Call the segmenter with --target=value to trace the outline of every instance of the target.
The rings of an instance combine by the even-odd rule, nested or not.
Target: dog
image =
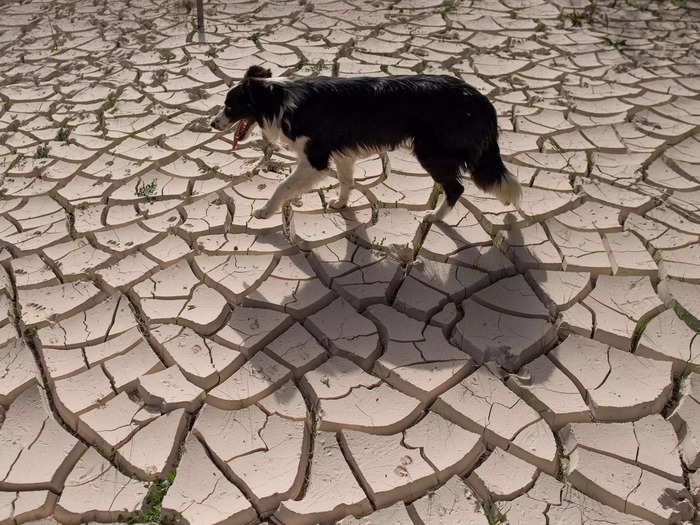
[[[211,123],[212,128],[223,132],[237,123],[232,147],[248,136],[255,125],[259,125],[268,141],[281,141],[297,153],[297,168],[277,188],[264,206],[254,211],[255,218],[266,218],[277,211],[287,202],[310,190],[321,179],[333,160],[339,180],[339,197],[329,203],[330,208],[339,209],[347,206],[353,182],[353,167],[357,160],[401,146],[409,147],[423,168],[442,187],[445,197],[438,209],[425,215],[425,220],[431,222],[443,220],[463,193],[462,174],[468,171],[477,187],[494,196],[503,203],[517,205],[523,195],[519,182],[505,167],[500,156],[496,110],[489,100],[470,85],[454,77],[440,75],[340,78],[318,77],[301,79],[273,78],[271,71],[260,66],[250,66],[241,82],[227,92],[224,106]]]

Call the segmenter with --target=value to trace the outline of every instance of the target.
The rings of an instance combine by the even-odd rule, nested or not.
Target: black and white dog
[[[298,162],[295,171],[280,184],[268,202],[253,214],[259,218],[266,218],[319,182],[333,158],[339,180],[339,197],[330,203],[331,208],[341,208],[347,205],[353,181],[353,168],[355,160],[405,145],[411,148],[420,164],[444,190],[445,200],[437,210],[426,215],[425,219],[431,222],[444,219],[464,190],[460,180],[463,172],[468,170],[475,184],[504,203],[518,204],[522,194],[519,182],[505,167],[500,156],[496,112],[489,100],[468,84],[454,77],[429,75],[347,78],[273,79],[270,71],[259,66],[251,66],[242,81],[228,92],[223,110],[212,120],[211,127],[224,131],[237,122],[233,145],[247,137],[255,123],[261,127],[264,135],[270,141],[280,140],[296,151]]]

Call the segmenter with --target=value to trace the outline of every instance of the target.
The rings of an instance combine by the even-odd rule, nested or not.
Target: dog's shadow
[[[421,226],[429,233],[432,228],[439,230],[442,234],[453,239],[456,245],[462,247],[450,255],[447,261],[452,264],[475,268],[484,271],[484,266],[489,264],[489,261],[495,261],[502,266],[498,270],[490,272],[490,277],[479,290],[474,290],[456,304],[457,310],[461,313],[461,304],[475,293],[493,284],[501,279],[515,276],[518,272],[510,259],[493,243],[486,246],[472,243],[462,236],[459,230],[444,223],[440,222],[434,224]],[[377,369],[375,360],[375,366],[364,367],[365,372],[372,374],[381,379],[386,379],[386,370],[408,366],[406,361],[399,357],[396,363],[392,363],[392,358],[385,353],[389,342],[386,335],[374,321],[367,315],[366,308],[373,304],[387,304],[391,307],[398,291],[416,260],[402,267],[404,278],[388,298],[377,291],[377,299],[356,309],[358,313],[372,322],[377,328],[380,338],[380,356],[384,357],[382,364],[382,371]],[[514,227],[518,218],[510,212],[505,218],[504,222],[508,231],[508,238],[510,246],[519,246],[524,244],[524,240],[519,228]],[[282,299],[282,304],[297,298],[310,296],[317,292],[318,282],[312,279],[307,281],[300,281],[299,286],[294,293]],[[454,349],[463,353],[474,361],[474,365],[468,372],[485,363],[478,362],[467,352],[459,348],[452,339],[455,326],[460,319],[459,317],[447,327],[440,326],[446,341],[452,345]],[[423,397],[424,406],[428,407],[436,397],[463,378],[459,377],[457,381],[453,380],[445,381],[446,388],[439,388]],[[272,395],[276,396],[275,400],[281,404],[290,403],[294,394],[293,389],[278,389]],[[446,358],[443,362],[438,359],[429,361],[437,375],[447,368],[454,369],[454,362]],[[331,363],[323,368],[330,382],[347,373],[340,368],[334,367]],[[323,304],[314,308],[314,312],[321,310],[340,295],[336,290],[331,297]],[[408,317],[407,324],[423,323],[423,333],[430,324],[430,320],[421,321]],[[351,220],[355,212],[351,209],[347,209],[339,214],[343,216],[345,220]],[[387,254],[385,258],[373,263],[379,265],[384,261],[391,265],[391,257]],[[443,311],[444,307],[452,301],[446,300],[437,312],[432,313],[431,318]],[[503,379],[510,373],[517,373],[519,370],[501,370]],[[503,297],[502,303],[504,310],[508,310],[508,297]],[[308,326],[303,317],[297,316],[296,321],[304,326]],[[363,249],[362,245],[356,245],[348,242],[349,249]],[[473,258],[475,262],[473,266],[465,262],[473,259],[468,251],[473,252]],[[303,394],[309,400],[308,383]],[[303,376],[298,378],[298,384],[304,385]],[[326,349],[326,353],[328,358],[335,354]],[[515,306],[520,297],[513,297],[512,300]],[[337,254],[340,260],[349,254]],[[538,377],[538,381],[546,380],[546,377]],[[422,255],[418,252],[416,259],[421,259]],[[417,361],[410,366],[418,365],[421,361]],[[551,350],[552,345],[541,353]],[[331,288],[332,283],[323,283]],[[314,256],[309,253],[306,260]],[[269,305],[280,310],[280,306]],[[473,215],[472,211],[467,209],[467,213]],[[546,279],[546,273],[543,277],[537,277],[541,279]],[[374,286],[382,286],[379,281]],[[366,286],[372,286],[372,283],[365,283]],[[402,261],[393,261],[398,265]],[[526,339],[529,334],[522,334]],[[536,288],[531,284],[531,288]],[[347,275],[351,272],[342,275]]]

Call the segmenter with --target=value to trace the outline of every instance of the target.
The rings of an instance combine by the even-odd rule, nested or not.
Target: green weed
[[[116,92],[111,91],[113,92],[108,93],[105,103],[103,104],[103,108],[104,110],[108,110],[114,107],[117,101],[117,96]]]
[[[140,198],[145,198],[149,202],[154,200],[153,196],[155,195],[157,188],[157,180],[153,179],[150,183],[146,184],[142,183],[137,183],[135,191],[135,195]]]
[[[313,71],[317,73],[320,73],[324,68],[325,70],[326,66],[323,59],[319,60],[316,64],[311,64],[307,67]]]
[[[56,137],[55,141],[66,142],[67,142],[70,134],[70,130],[69,129],[62,126],[58,131]]]
[[[491,501],[486,501],[483,505],[485,510],[489,525],[494,525],[505,524],[507,519],[506,515],[506,511],[502,510],[498,504]]]
[[[626,47],[626,40],[618,40],[614,41],[607,37],[603,37],[603,40],[607,43],[612,46],[616,49],[622,49],[625,45]]]
[[[149,493],[144,504],[141,514],[129,521],[130,524],[138,523],[159,524],[163,523],[161,516],[162,506],[162,502],[168,490],[172,484],[175,478],[175,473],[171,472],[165,480],[161,480],[145,485],[149,489]]]
[[[39,146],[38,146],[35,154],[35,158],[38,159],[43,159],[48,157],[49,152],[49,148],[47,145],[43,144]]]
[[[382,250],[384,246],[384,242],[386,241],[386,237],[384,237],[380,240],[378,242],[376,236],[372,241],[371,245],[372,249],[377,250],[375,251],[380,251]]]
[[[303,55],[302,56],[295,66],[296,70],[300,70],[309,64],[309,62],[308,58]]]
[[[443,3],[442,8],[440,13],[443,19],[446,19],[447,14],[452,11],[456,9],[457,5],[457,4],[456,0],[447,0]]]

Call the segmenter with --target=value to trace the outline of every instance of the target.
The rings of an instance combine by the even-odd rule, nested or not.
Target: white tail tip
[[[511,204],[517,207],[522,199],[522,189],[520,184],[516,177],[513,174],[506,170],[502,179],[497,183],[493,187],[489,192],[496,197],[499,201],[505,205]]]

